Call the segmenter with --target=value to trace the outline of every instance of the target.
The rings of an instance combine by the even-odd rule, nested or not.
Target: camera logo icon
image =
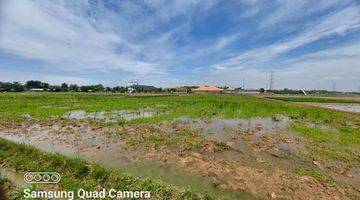
[[[59,173],[55,172],[28,172],[24,174],[24,181],[27,183],[58,183],[61,179],[61,177]]]

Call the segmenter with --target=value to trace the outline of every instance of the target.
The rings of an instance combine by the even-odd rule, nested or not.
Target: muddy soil
[[[122,125],[105,127],[93,122],[102,118],[103,114],[90,114],[77,111],[67,115],[68,119],[61,122],[55,122],[50,125],[37,125],[26,123],[16,126],[0,128],[0,137],[21,143],[33,145],[44,151],[58,152],[71,156],[79,156],[112,168],[117,168],[145,176],[159,177],[165,181],[182,186],[191,186],[196,189],[210,191],[217,194],[229,194],[231,198],[253,199],[258,198],[313,199],[353,199],[349,194],[359,197],[359,185],[350,185],[347,181],[356,179],[359,171],[354,171],[355,176],[347,177],[337,174],[343,181],[333,187],[312,177],[298,175],[293,171],[297,166],[310,167],[318,167],[313,163],[305,159],[306,149],[303,144],[303,139],[296,134],[288,130],[291,120],[284,116],[276,116],[272,118],[256,118],[248,120],[240,119],[194,119],[182,118],[168,122],[162,122],[149,125]],[[152,114],[139,114],[144,118]],[[127,111],[121,111],[120,115],[124,116]]]

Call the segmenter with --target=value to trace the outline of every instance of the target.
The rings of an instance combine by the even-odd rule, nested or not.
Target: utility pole
[[[332,87],[332,91],[335,92],[336,88],[336,82],[334,80]]]
[[[245,79],[243,78],[242,86],[243,88],[241,89],[245,90]]]
[[[271,71],[270,79],[269,90],[273,90],[273,71]]]

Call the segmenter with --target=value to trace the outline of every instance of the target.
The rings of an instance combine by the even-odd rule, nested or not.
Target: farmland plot
[[[205,198],[236,199],[264,199],[273,198],[296,199],[356,199],[360,197],[360,162],[359,158],[360,146],[360,115],[356,113],[349,113],[299,105],[268,99],[239,95],[207,95],[151,96],[131,97],[113,94],[74,94],[70,93],[52,94],[47,93],[37,94],[21,93],[19,94],[1,94],[0,99],[0,145],[1,166],[3,170],[21,173],[32,171],[51,170],[63,174],[65,178],[59,183],[58,188],[69,189],[80,187],[116,187],[131,189],[149,189],[155,199],[201,199]],[[90,177],[88,182],[83,177]]]

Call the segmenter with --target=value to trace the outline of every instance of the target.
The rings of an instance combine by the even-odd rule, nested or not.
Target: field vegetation
[[[108,143],[113,140],[122,149],[112,154],[125,153],[134,163],[155,162],[162,166],[179,168],[185,173],[193,173],[210,180],[212,187],[219,188],[223,192],[234,191],[230,198],[246,197],[250,199],[263,198],[284,198],[301,199],[318,197],[327,198],[334,196],[344,199],[355,199],[360,197],[359,185],[355,180],[359,178],[360,158],[360,114],[294,104],[290,102],[307,101],[345,103],[357,103],[346,100],[316,98],[278,97],[271,99],[235,94],[224,94],[133,96],[118,94],[90,93],[7,93],[0,95],[0,136],[10,139],[5,135],[28,134],[36,127],[36,131],[46,131],[50,133],[75,135],[83,141],[81,134],[95,134]],[[132,171],[113,170],[106,165],[95,164],[97,160],[80,154],[81,159],[40,151],[36,148],[17,144],[0,138],[0,154],[1,166],[18,171],[57,171],[65,177],[59,186],[65,189],[71,189],[80,187],[93,188],[98,185],[126,189],[149,189],[156,199],[197,199],[220,198],[227,196],[217,192],[201,195],[205,189],[199,184],[188,187],[184,184],[168,183],[165,176],[142,176],[140,172],[135,174],[141,177],[131,175]],[[84,147],[101,153],[104,145],[94,146],[85,144]],[[84,127],[90,127],[86,132]]]

